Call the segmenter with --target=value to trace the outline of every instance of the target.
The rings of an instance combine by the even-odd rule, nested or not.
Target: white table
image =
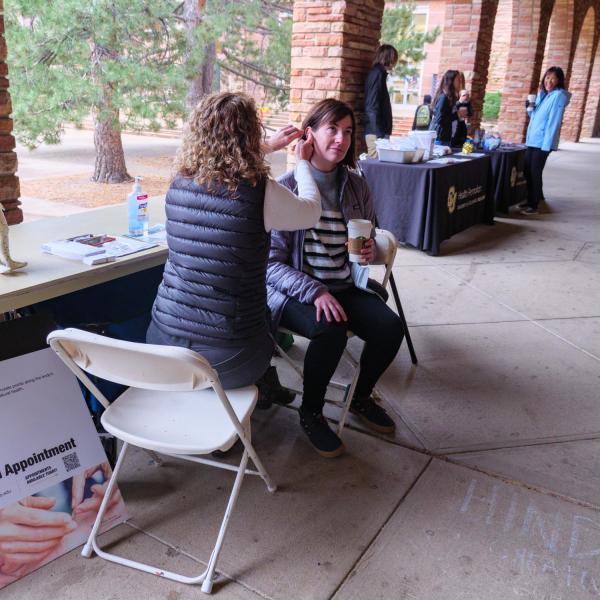
[[[29,263],[24,269],[8,275],[0,275],[0,314],[102,283],[163,264],[167,259],[168,249],[163,245],[119,258],[114,262],[93,266],[43,253],[40,247],[43,243],[87,233],[122,235],[127,229],[127,213],[125,203],[88,211],[65,217],[37,221],[11,226],[9,232],[11,255],[16,260],[24,260]],[[150,224],[165,222],[164,198],[151,198],[150,205]]]

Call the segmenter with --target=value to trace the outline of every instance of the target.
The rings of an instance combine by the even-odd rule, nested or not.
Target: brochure
[[[12,532],[12,541],[19,546],[19,553],[0,546],[0,589],[85,542],[88,537],[111,474],[111,470],[76,379],[50,348],[41,350],[0,362],[0,530]],[[124,503],[119,492],[114,492],[101,531],[112,528],[126,518]]]
[[[120,257],[148,249],[157,246],[158,242],[123,236],[115,236],[104,234],[99,235],[91,234],[82,234],[71,238],[44,243],[41,248],[44,252],[66,258],[80,260],[89,264],[97,264],[101,262],[108,262]]]

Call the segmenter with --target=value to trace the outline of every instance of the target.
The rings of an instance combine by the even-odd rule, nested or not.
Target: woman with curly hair
[[[273,228],[288,230],[313,226],[318,220],[321,212],[320,195],[310,172],[308,161],[312,153],[312,144],[299,140],[301,132],[291,125],[280,130],[267,143],[254,101],[246,95],[225,92],[204,97],[194,109],[186,126],[182,145],[175,162],[176,174],[166,195],[167,239],[169,254],[152,311],[152,320],[147,333],[147,343],[184,346],[202,354],[217,371],[225,388],[235,388],[255,383],[267,372],[272,354],[273,344],[268,321],[265,276],[270,244],[270,232]],[[272,179],[264,153],[282,148],[296,138],[298,197]]]

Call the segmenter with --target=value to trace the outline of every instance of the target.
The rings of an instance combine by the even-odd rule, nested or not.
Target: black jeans
[[[348,318],[347,322],[328,322],[323,314],[317,323],[316,308],[313,304],[303,304],[290,297],[286,303],[281,317],[281,325],[310,339],[304,362],[304,383],[302,409],[321,412],[324,404],[327,386],[336,369],[347,342],[347,330],[349,329],[366,343],[360,359],[360,373],[354,397],[369,397],[377,381],[391,363],[396,355],[404,335],[403,325],[399,317],[377,296],[353,287],[333,294],[342,306]]]
[[[528,190],[528,205],[533,208],[537,208],[539,203],[543,197],[543,183],[542,174],[548,157],[550,153],[549,151],[544,151],[539,148],[531,147],[527,147],[525,152],[524,173],[527,182]]]

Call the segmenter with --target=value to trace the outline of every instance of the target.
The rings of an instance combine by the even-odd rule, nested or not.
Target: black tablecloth
[[[526,200],[527,186],[523,171],[524,167],[525,146],[515,146],[506,148],[502,147],[489,153],[491,161],[491,166],[494,203],[497,212],[508,213],[509,207]]]
[[[398,240],[434,255],[439,254],[441,242],[477,223],[493,224],[494,204],[491,187],[490,156],[484,156],[479,158],[463,159],[459,162],[445,165],[432,163],[404,164],[381,162],[375,159],[367,159],[359,162],[372,193],[379,227],[392,231]]]

